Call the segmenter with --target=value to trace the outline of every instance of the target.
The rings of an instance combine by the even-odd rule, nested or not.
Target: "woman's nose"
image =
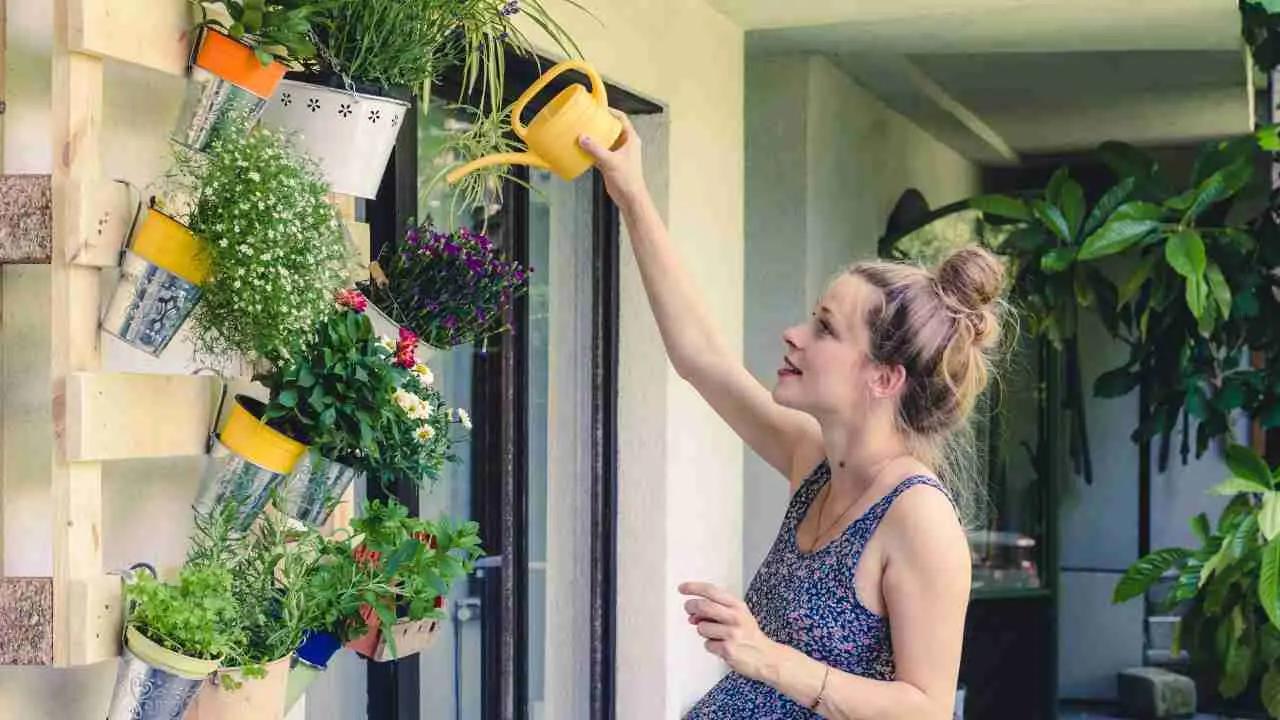
[[[788,328],[783,332],[782,337],[785,345],[790,349],[795,349],[799,347],[798,339],[799,329],[796,325]]]

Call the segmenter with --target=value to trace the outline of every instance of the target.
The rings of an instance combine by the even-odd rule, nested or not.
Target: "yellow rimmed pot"
[[[235,529],[245,532],[266,506],[274,489],[291,473],[306,450],[306,446],[271,427],[260,419],[265,407],[261,401],[245,395],[236,395],[227,420],[213,445],[195,504],[196,511],[203,514],[229,504],[235,504]]]
[[[214,29],[206,28],[201,35],[188,78],[186,96],[172,135],[175,141],[194,150],[204,152],[222,130],[246,131],[261,115],[269,98],[274,94],[287,69],[284,65],[276,61],[263,65],[248,45]]]
[[[243,669],[233,668],[220,670],[207,679],[187,717],[188,720],[280,720],[284,717],[286,693],[292,654],[265,665],[265,678],[245,677]]]
[[[219,666],[219,660],[203,660],[186,656],[163,647],[145,636],[132,626],[126,628],[124,650],[118,668],[117,677],[107,720],[177,720],[184,718],[206,680]]]
[[[201,286],[209,276],[209,258],[202,242],[184,225],[154,207],[149,207],[122,258],[119,281],[101,321],[103,331],[152,356],[160,356],[194,309],[200,298]]]

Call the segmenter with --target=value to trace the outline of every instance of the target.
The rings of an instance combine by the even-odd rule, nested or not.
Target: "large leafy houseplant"
[[[384,250],[371,280],[364,286],[376,305],[384,310],[394,321],[410,328],[431,346],[447,349],[461,344],[481,342],[509,328],[505,314],[514,299],[528,291],[528,273],[518,262],[506,258],[486,236],[464,229],[447,232],[424,226],[409,231],[401,248]]]
[[[178,193],[186,193],[186,225],[205,242],[212,270],[192,319],[197,353],[217,359],[239,355],[270,362],[280,359],[300,340],[309,339],[322,319],[332,310],[333,296],[345,284],[352,251],[333,207],[327,201],[328,188],[309,159],[298,152],[291,137],[262,127],[251,133],[222,133],[214,140],[208,155],[179,149],[177,167],[168,180]]]
[[[1201,545],[1197,548],[1166,548],[1152,553],[1131,566],[1115,587],[1114,600],[1119,603],[1141,597],[1170,573],[1176,577],[1161,604],[1165,610],[1182,611],[1175,638],[1177,647],[1186,649],[1198,674],[1216,681],[1217,691],[1226,698],[1238,698],[1251,688],[1258,688],[1263,703],[1271,717],[1280,717],[1280,468],[1271,471],[1261,457],[1245,446],[1231,445],[1226,453],[1231,476],[1211,491],[1215,495],[1232,497],[1213,528],[1203,512],[1190,523]]]
[[[1196,456],[1203,454],[1212,440],[1229,434],[1231,413],[1243,411],[1268,427],[1280,426],[1280,327],[1270,320],[1280,312],[1275,290],[1280,284],[1270,270],[1280,264],[1280,231],[1272,214],[1248,207],[1248,200],[1266,192],[1266,178],[1254,177],[1257,160],[1280,147],[1274,127],[1253,135],[1206,146],[1194,166],[1188,187],[1179,189],[1152,158],[1129,146],[1108,142],[1099,151],[1117,176],[1117,183],[1091,202],[1065,168],[1056,173],[1045,190],[1025,196],[982,196],[967,203],[1003,230],[995,249],[1009,258],[1014,279],[1012,293],[1019,302],[1029,330],[1074,355],[1080,312],[1095,312],[1110,335],[1129,346],[1129,359],[1098,378],[1093,392],[1100,397],[1121,397],[1146,382],[1146,402],[1134,442],[1162,438],[1162,465],[1179,418],[1196,420]],[[1182,422],[1181,454],[1185,462],[1190,452],[1190,422]],[[1244,363],[1250,351],[1265,358],[1260,369]],[[1082,420],[1083,398],[1077,394],[1073,404]],[[1069,362],[1078,387],[1078,363]]]

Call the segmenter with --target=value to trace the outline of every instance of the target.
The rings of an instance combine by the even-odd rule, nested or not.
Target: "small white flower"
[[[402,389],[397,389],[393,396],[394,400],[401,409],[407,412],[411,412],[415,407],[421,403],[421,400],[414,395]]]
[[[411,371],[417,378],[420,383],[427,387],[431,387],[434,383],[434,373],[424,364],[418,362]]]
[[[396,343],[390,338],[386,336],[380,335],[377,342],[382,347],[390,352],[394,353],[396,349]]]
[[[459,408],[456,411],[458,420],[466,430],[470,430],[473,428],[471,419],[468,413],[465,409]]]
[[[432,413],[432,409],[429,403],[421,400],[419,404],[409,410],[408,413],[411,419],[424,421],[430,419]]]
[[[435,430],[429,425],[424,424],[416,430],[415,435],[418,440],[424,442],[431,440],[435,435]]]

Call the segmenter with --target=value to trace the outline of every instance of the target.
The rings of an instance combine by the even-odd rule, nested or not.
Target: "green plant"
[[[138,572],[125,587],[125,597],[128,605],[127,624],[149,639],[172,651],[197,659],[218,660],[231,656],[244,639],[234,584],[235,541],[232,530],[232,514],[197,516],[193,549],[174,583],[163,582],[146,572]]]
[[[380,612],[382,621],[389,624],[395,621],[394,610],[380,603],[380,599],[393,595],[394,591],[375,566],[360,561],[351,535],[345,531],[328,538],[312,530],[305,538],[313,559],[303,576],[301,597],[305,597],[301,624],[307,631],[332,633],[345,643],[366,633],[367,626],[361,613],[363,607],[376,607]]]
[[[193,314],[194,337],[198,354],[223,358],[239,354],[272,362],[284,357],[298,342],[308,342],[323,318],[332,311],[333,296],[345,284],[351,251],[333,207],[327,201],[328,188],[315,164],[297,150],[292,137],[263,128],[250,133],[224,131],[211,144],[208,156],[179,149],[177,169],[168,177],[172,185],[189,193],[186,225],[204,241],[210,256],[211,276],[202,287],[202,297]]]
[[[401,248],[385,250],[378,260],[379,273],[365,286],[374,303],[385,310],[393,320],[414,330],[428,344],[443,349],[466,343],[479,343],[508,329],[506,314],[513,300],[528,291],[528,274],[519,263],[505,258],[487,237],[464,228],[451,232],[442,232],[429,226],[409,230]]]
[[[1082,187],[1062,168],[1043,192],[1024,197],[1002,195],[977,197],[968,204],[1008,232],[995,249],[1010,258],[1014,291],[1028,330],[1068,350],[1075,387],[1079,387],[1078,363],[1074,362],[1076,332],[1081,312],[1095,313],[1111,336],[1129,346],[1129,359],[1098,378],[1093,390],[1099,397],[1119,397],[1146,383],[1147,401],[1134,441],[1162,437],[1162,465],[1179,418],[1196,420],[1196,456],[1203,454],[1212,440],[1230,434],[1230,414],[1241,410],[1268,427],[1280,426],[1280,327],[1271,320],[1280,314],[1276,277],[1269,270],[1280,264],[1280,231],[1271,212],[1248,207],[1253,191],[1267,191],[1252,173],[1259,154],[1280,149],[1275,127],[1254,135],[1206,146],[1195,164],[1188,189],[1178,189],[1154,160],[1132,147],[1110,142],[1099,150],[1119,180],[1090,206]],[[1190,422],[1182,422],[1181,454],[1185,463],[1190,453]],[[1260,369],[1245,363],[1250,351],[1266,358]],[[1077,396],[1073,405],[1083,411],[1083,400]]]
[[[474,107],[455,104],[448,108],[453,119],[460,122],[461,129],[443,134],[442,138],[427,137],[426,142],[435,145],[432,156],[438,158],[436,165],[440,168],[420,190],[420,197],[425,200],[442,189],[448,189],[443,193],[448,199],[448,208],[439,216],[450,224],[464,211],[478,210],[482,225],[486,228],[489,217],[500,207],[504,184],[510,182],[532,191],[530,184],[510,171],[509,165],[499,163],[470,172],[449,186],[446,176],[460,165],[485,156],[523,151],[524,147],[516,141],[510,127],[510,107],[487,114]],[[430,129],[424,129],[423,134],[431,135]]]
[[[316,48],[311,38],[313,24],[317,22],[336,5],[337,0],[190,0],[201,15],[196,27],[214,28],[252,47],[258,60],[264,65],[276,61],[301,65],[315,57]],[[226,22],[219,16],[210,17],[210,7],[222,8],[231,22]]]
[[[1242,18],[1242,35],[1251,52],[1255,65],[1264,72],[1269,72],[1280,65],[1280,0],[1239,0],[1239,8]]]
[[[1199,671],[1216,680],[1219,693],[1228,698],[1238,697],[1254,684],[1259,682],[1262,700],[1271,717],[1280,717],[1280,469],[1270,470],[1263,459],[1247,447],[1232,444],[1226,453],[1231,476],[1210,493],[1232,498],[1220,516],[1215,531],[1203,512],[1192,520],[1191,527],[1202,546],[1193,549],[1167,548],[1152,553],[1131,566],[1115,587],[1114,602],[1121,603],[1142,596],[1170,571],[1177,575],[1162,605],[1166,610],[1183,609],[1175,638],[1178,647],[1185,648]]]
[[[368,302],[355,290],[343,290],[338,295],[339,311],[331,313],[322,320],[310,342],[296,344],[276,366],[258,378],[269,390],[270,398],[262,419],[285,434],[303,442],[325,458],[361,470],[380,458],[380,437],[386,428],[397,420],[392,413],[399,414],[388,400],[405,380],[408,372],[388,360],[389,354],[374,332],[369,318],[362,313]]]

